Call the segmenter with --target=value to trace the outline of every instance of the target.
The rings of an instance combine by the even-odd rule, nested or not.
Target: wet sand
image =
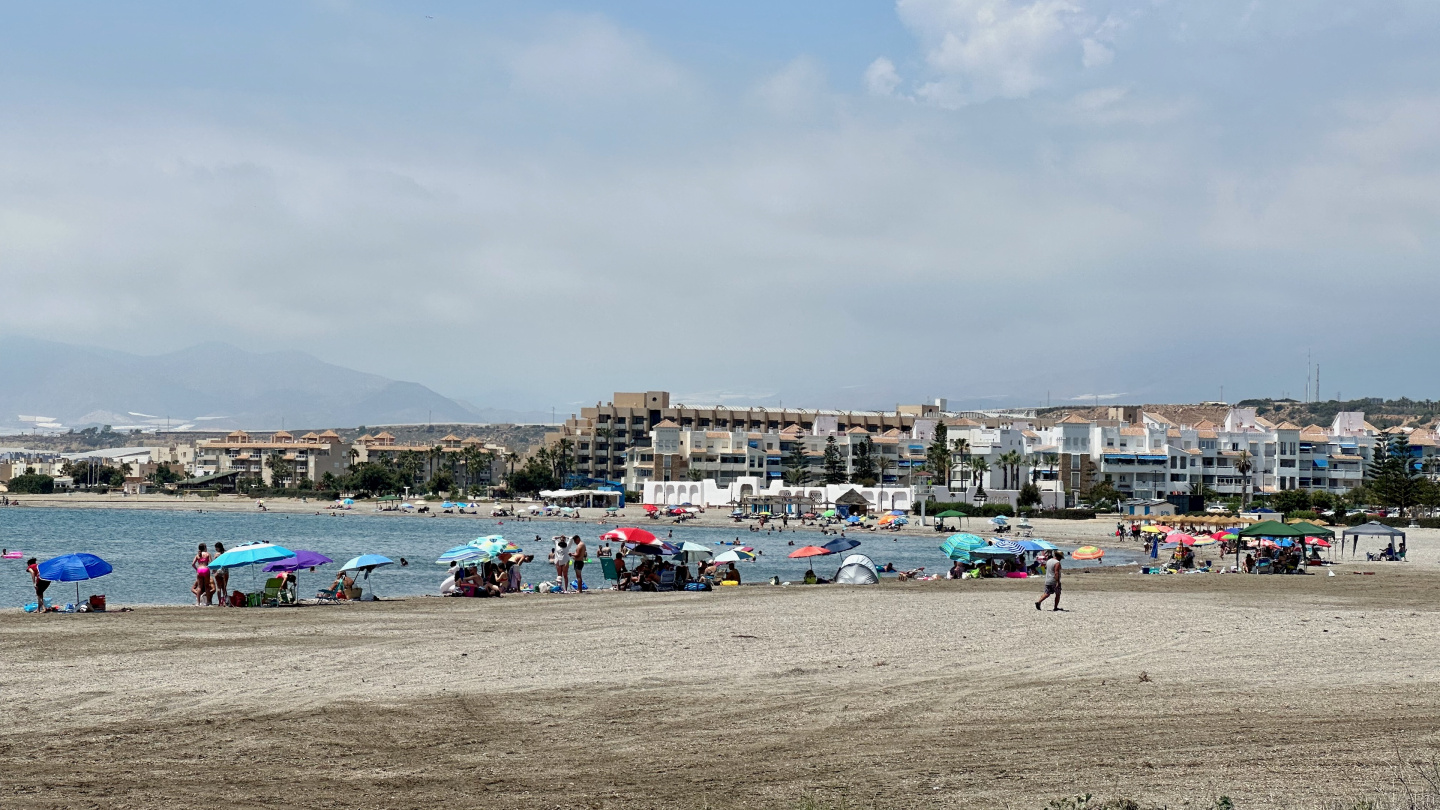
[[[146,608],[125,614],[59,616],[0,613],[0,690],[9,700],[0,727],[0,805],[8,808],[234,806],[384,808],[584,806],[626,808],[843,807],[1039,807],[1076,792],[1156,804],[1204,804],[1225,793],[1243,807],[1315,807],[1320,799],[1363,796],[1380,786],[1397,751],[1426,756],[1440,745],[1440,645],[1433,630],[1440,606],[1429,563],[1345,566],[1374,576],[1146,576],[1114,570],[1070,575],[1062,613],[1034,611],[1035,585],[1010,581],[886,583],[873,587],[747,587],[706,594],[614,594],[469,600],[435,598],[297,609]]]

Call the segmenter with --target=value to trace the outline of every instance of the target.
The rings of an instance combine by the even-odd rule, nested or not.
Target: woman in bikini
[[[192,567],[197,575],[191,591],[196,595],[196,606],[211,604],[213,596],[213,584],[211,579],[209,566],[210,558],[206,544],[201,543],[195,556],[192,560]]]

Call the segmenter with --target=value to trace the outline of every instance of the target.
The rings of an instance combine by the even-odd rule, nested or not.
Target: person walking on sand
[[[585,589],[583,578],[583,570],[588,554],[587,546],[579,535],[574,535],[571,542],[571,557],[575,574],[577,592],[583,593]]]
[[[555,537],[555,543],[552,553],[561,592],[566,592],[568,585],[568,571],[570,561],[567,546],[567,541],[564,536]]]
[[[1053,611],[1060,611],[1062,569],[1061,560],[1065,553],[1056,550],[1045,564],[1045,586],[1044,595],[1034,603],[1037,610],[1041,610],[1043,602],[1053,594]]]

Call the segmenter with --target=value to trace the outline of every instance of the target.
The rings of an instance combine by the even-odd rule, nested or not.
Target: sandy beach
[[[1354,565],[1336,577],[1144,576],[1116,570],[1071,575],[1062,613],[1034,611],[1035,587],[1007,581],[895,583],[871,587],[748,587],[705,594],[621,594],[469,600],[430,598],[342,606],[259,610],[145,608],[125,614],[58,616],[0,613],[0,686],[10,703],[0,724],[0,805],[18,808],[220,805],[377,808],[492,807],[1043,807],[1052,800],[1083,793],[1155,804],[1207,806],[1222,793],[1243,807],[1316,807],[1319,800],[1370,795],[1389,784],[1395,755],[1429,757],[1440,729],[1439,650],[1433,628],[1440,602],[1427,563]]]

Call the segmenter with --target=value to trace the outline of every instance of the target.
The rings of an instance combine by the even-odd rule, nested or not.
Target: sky
[[[569,412],[623,390],[669,390],[686,403],[881,408],[940,397],[967,407],[1305,396],[1308,362],[1320,364],[1321,395],[1440,397],[1429,359],[1440,346],[1440,320],[1431,315],[1440,287],[1440,5],[1430,0],[1210,0],[793,0],[557,2],[5,2],[0,37],[0,332],[156,353],[215,339],[256,351],[300,349],[332,362],[417,382],[483,407]]]

